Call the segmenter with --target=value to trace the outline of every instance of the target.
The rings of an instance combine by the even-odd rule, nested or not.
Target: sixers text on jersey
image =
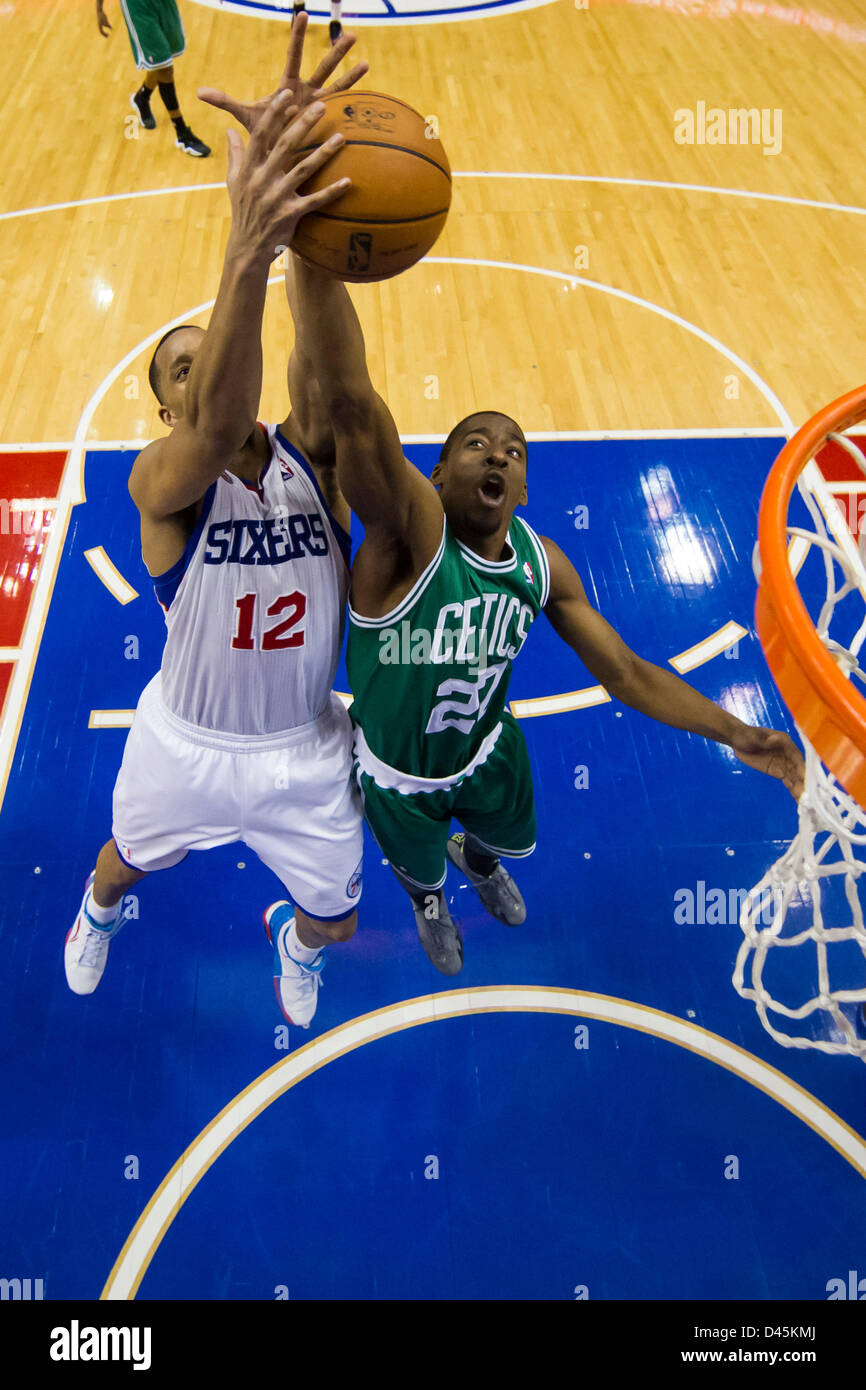
[[[154,588],[165,613],[168,632],[161,670],[161,696],[170,713],[187,724],[232,735],[260,737],[313,722],[328,705],[341,646],[348,584],[349,535],[338,524],[325,501],[311,465],[273,425],[262,426],[271,446],[270,458],[255,484],[223,472],[206,492],[196,525],[178,562],[165,574],[154,577]]]
[[[315,513],[297,513],[292,515],[252,519],[232,519],[212,523],[208,528],[203,559],[204,564],[278,565],[305,555],[324,556],[330,552],[323,516]]]

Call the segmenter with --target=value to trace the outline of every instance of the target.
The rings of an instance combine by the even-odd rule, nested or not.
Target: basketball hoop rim
[[[816,413],[784,446],[773,465],[763,490],[759,510],[758,535],[761,575],[756,603],[756,624],[768,664],[781,693],[798,726],[807,734],[820,756],[847,791],[866,804],[866,713],[862,700],[824,646],[800,594],[788,557],[788,514],[790,498],[800,476],[831,433],[844,431],[866,418],[866,384],[843,395]],[[854,763],[863,762],[852,782],[852,754]],[[837,737],[826,737],[830,727]]]

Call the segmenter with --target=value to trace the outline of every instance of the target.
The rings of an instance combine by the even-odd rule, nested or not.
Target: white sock
[[[323,948],[308,948],[298,939],[296,921],[292,919],[291,928],[285,933],[284,940],[286,949],[290,957],[301,964],[309,964],[317,958]]]
[[[342,0],[332,0],[331,5],[331,20],[339,22],[341,21],[341,16]]]
[[[114,906],[105,908],[98,905],[93,898],[92,889],[89,889],[85,901],[85,912],[95,926],[103,928],[108,928],[114,925],[121,915],[123,901],[122,897]]]

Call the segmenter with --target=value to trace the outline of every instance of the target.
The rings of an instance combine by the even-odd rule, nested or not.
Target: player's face
[[[185,390],[193,360],[205,336],[204,330],[194,327],[189,327],[175,333],[167,340],[160,350],[157,365],[160,375],[160,385],[165,404],[160,407],[159,416],[163,423],[171,427],[184,415]]]
[[[434,470],[433,481],[437,486],[447,515],[461,518],[481,533],[493,534],[504,524],[509,524],[516,506],[526,504],[527,449],[523,434],[518,425],[507,417],[483,413],[471,418],[452,446],[446,461]]]

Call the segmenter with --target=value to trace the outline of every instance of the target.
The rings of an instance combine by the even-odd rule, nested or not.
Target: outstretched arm
[[[423,567],[435,552],[442,534],[442,507],[433,485],[405,459],[394,419],[370,381],[362,329],[345,284],[292,256],[293,283],[289,297],[299,337],[303,344],[322,406],[334,433],[340,489],[369,534],[374,532],[378,540],[403,544]]]
[[[295,289],[295,257],[288,255],[285,277],[285,289],[295,328],[295,339],[288,364],[287,381],[292,414],[281,424],[281,432],[301,449],[312,464],[331,506],[335,500],[346,513],[337,518],[348,531],[350,522],[349,509],[336,484],[336,443],[329,413],[318,384],[310,353],[315,349],[310,340],[316,329],[301,314]],[[331,487],[325,487],[326,476]]]
[[[300,196],[297,188],[336,151],[328,142],[302,160],[294,153],[304,145],[323,109],[313,105],[288,125],[292,108],[287,93],[274,99],[268,117],[258,125],[245,152],[237,132],[229,132],[229,189],[232,205],[232,224],[221,282],[209,328],[195,355],[185,390],[184,411],[169,437],[155,442],[139,456],[130,479],[130,490],[141,511],[154,518],[171,516],[196,503],[255,428],[262,381],[261,328],[269,265],[279,243],[289,242],[302,215],[338,197],[343,190],[340,183],[310,196]],[[283,173],[287,160],[293,164],[290,173]]]
[[[335,517],[347,530],[350,525],[349,508],[339,490],[336,479],[336,448],[333,430],[311,365],[308,338],[316,327],[297,313],[292,260],[290,256],[286,276],[286,291],[295,322],[295,344],[288,363],[288,387],[292,412],[280,426],[283,434],[306,455]],[[288,91],[292,103],[302,111],[315,99],[350,90],[368,70],[367,62],[358,62],[342,76],[335,78],[335,72],[357,42],[353,33],[344,33],[322,58],[306,80],[301,73],[308,16],[302,12],[293,21],[285,66],[274,95],[251,102],[243,102],[217,89],[201,88],[198,94],[200,99],[230,114],[250,132],[254,132],[277,94]]]
[[[780,779],[797,799],[803,791],[804,759],[787,733],[749,726],[702,695],[676,675],[637,656],[589,601],[582,584],[568,557],[549,539],[542,539],[551,566],[551,590],[545,613],[558,634],[574,649],[585,665],[613,697],[662,723],[727,744],[745,764]]]

